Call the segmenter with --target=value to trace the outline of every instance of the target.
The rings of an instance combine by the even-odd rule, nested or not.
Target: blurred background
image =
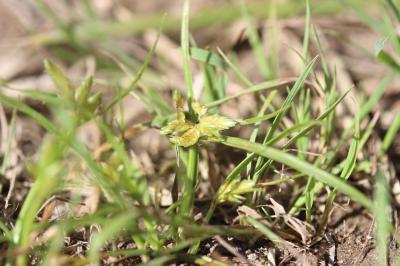
[[[13,88],[31,88],[48,92],[53,88],[49,78],[43,71],[43,59],[48,58],[54,61],[66,71],[69,78],[78,84],[86,77],[96,73],[96,89],[102,91],[106,100],[114,94],[117,87],[124,87],[139,69],[156,37],[157,33],[161,28],[161,36],[149,68],[145,71],[139,90],[156,90],[167,96],[175,89],[184,90],[179,36],[182,1],[132,1],[92,0],[68,1],[32,0],[14,1],[0,0],[0,11],[1,37],[0,44],[0,79]],[[249,17],[259,34],[269,71],[261,67],[246,35],[247,22],[242,9],[243,1],[227,0],[208,1],[191,1],[191,21],[192,45],[218,53],[219,48],[239,65],[244,74],[254,83],[270,79],[295,77],[299,75],[302,68],[301,52],[305,20],[305,3],[297,0],[254,0],[245,2]],[[336,71],[338,87],[341,92],[355,85],[346,102],[347,109],[353,109],[353,98],[360,94],[370,95],[389,70],[382,64],[377,64],[374,52],[378,41],[384,37],[362,21],[364,14],[378,15],[383,10],[381,1],[353,1],[319,0],[311,1],[313,25],[319,36],[322,51],[312,43],[309,52],[313,56],[322,52],[331,69]],[[387,129],[395,113],[400,111],[400,104],[392,95],[398,95],[398,90],[392,86],[385,91],[385,99],[378,108],[382,108],[381,127]],[[150,118],[145,107],[132,97],[127,97],[124,104],[129,105],[124,119],[129,124],[146,121]],[[240,101],[248,104],[235,104],[224,107],[226,112],[232,117],[244,117],[255,112],[250,104],[253,97],[243,97]],[[200,69],[193,65],[195,74],[195,88],[200,96],[203,81]],[[232,94],[240,90],[241,86],[232,79],[228,79],[229,84],[227,93]],[[16,90],[1,90],[6,94],[25,98]]]

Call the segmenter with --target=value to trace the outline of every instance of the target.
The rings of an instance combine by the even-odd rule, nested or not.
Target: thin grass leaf
[[[311,224],[311,213],[314,201],[314,192],[315,180],[310,176],[308,176],[307,184],[304,192],[303,193],[305,198],[306,216],[306,220],[308,224]]]
[[[318,57],[315,57],[306,67],[303,72],[293,86],[282,105],[281,109],[285,109],[276,116],[269,129],[263,141],[264,146],[273,136],[273,135],[280,124],[282,119],[291,105],[295,97],[299,91],[303,86],[308,76],[312,70],[313,66],[316,61]],[[265,163],[265,158],[260,157],[257,161],[256,166],[256,173],[253,177],[253,181],[256,182],[263,173],[267,166],[271,164],[271,162]]]
[[[344,98],[350,90],[349,90],[343,95],[334,103],[322,114],[318,117],[316,121],[310,121],[303,124],[297,125],[291,128],[287,129],[267,142],[266,145],[267,147],[276,143],[280,140],[286,137],[299,130],[301,130],[299,133],[285,144],[284,148],[289,146],[296,141],[297,138],[305,135],[316,126],[320,124],[322,120],[326,118],[336,107]],[[227,177],[225,183],[234,178],[240,174],[256,156],[254,153],[251,153],[233,169]],[[303,206],[306,198],[301,198],[299,205]]]
[[[395,71],[395,72],[400,73],[400,66],[397,62],[395,58],[385,51],[384,48],[385,44],[388,39],[388,37],[385,37],[385,38],[381,40],[376,43],[375,51],[375,55],[379,60],[385,64],[390,68]]]
[[[381,157],[390,147],[393,143],[393,142],[397,135],[398,137],[398,133],[400,129],[400,113],[397,113],[386,134],[383,140],[382,146],[379,152],[379,157]]]
[[[258,112],[257,117],[262,117],[268,107],[272,107],[271,103],[277,93],[277,90],[273,90],[268,96],[267,98],[263,99],[263,103],[261,107]],[[260,122],[255,123],[255,127],[252,132],[250,136],[250,141],[255,142],[259,132],[261,124],[261,120]],[[251,176],[252,166],[250,163],[247,167],[247,173],[246,171],[247,176]],[[246,157],[252,156],[251,154],[247,154]],[[259,97],[262,98],[264,97]]]
[[[190,59],[189,36],[189,12],[190,2],[189,0],[185,0],[184,3],[183,7],[183,11],[181,25],[181,47],[183,55],[184,73],[185,82],[186,86],[188,102],[190,107],[193,100],[193,89],[192,72],[190,63]]]
[[[344,160],[344,164],[343,169],[340,175],[340,177],[346,180],[350,177],[356,165],[357,154],[359,150],[358,148],[360,140],[360,130],[359,121],[357,115],[355,117],[355,127],[353,139],[350,146],[346,159]]]
[[[303,44],[302,57],[306,60],[307,60],[309,47],[310,32],[311,24],[311,12],[310,1],[308,0],[306,0],[306,17],[304,33]]]
[[[278,126],[283,118],[298,92],[303,86],[315,63],[318,58],[319,57],[315,57],[306,67],[302,74],[301,74],[299,78],[293,86],[288,95],[285,99],[284,103],[282,105],[281,109],[285,109],[277,116],[276,116],[263,142],[265,144],[273,135]]]
[[[220,143],[236,148],[241,149],[248,152],[252,152],[261,156],[286,165],[300,172],[313,177],[317,180],[335,188],[361,204],[368,209],[372,209],[372,203],[366,196],[356,189],[339,178],[307,162],[299,159],[298,158],[271,147],[266,147],[262,144],[249,142],[249,141],[233,137],[227,137]]]
[[[275,244],[279,245],[285,242],[284,241],[284,240],[277,235],[270,229],[263,224],[252,217],[248,216],[246,218],[247,222],[253,226],[263,234],[270,240]]]
[[[12,233],[11,231],[7,226],[1,219],[0,221],[0,230],[2,230],[2,232],[7,241],[12,242]]]
[[[192,47],[190,48],[189,49],[189,53],[190,57],[198,61],[217,67],[223,68],[224,66],[223,62],[220,56],[208,50],[201,49],[201,48]]]
[[[359,121],[356,114],[355,119],[355,126],[354,135],[346,159],[339,165],[342,169],[340,176],[343,180],[348,180],[354,170],[356,166],[357,155],[360,150],[359,146],[360,144],[360,130]],[[327,220],[328,222],[329,215],[331,212],[331,208],[333,207],[333,203],[336,197],[337,189],[336,191],[336,187],[334,190],[330,192],[326,203],[322,219],[320,225],[320,232],[326,225]]]
[[[282,112],[286,110],[282,108],[278,110],[269,114],[245,119],[244,120],[239,122],[242,125],[250,125],[259,123],[273,118],[280,114]]]
[[[398,8],[394,2],[392,1],[394,0],[385,0],[385,2],[389,7],[392,11],[396,18],[399,23],[400,23],[400,12]]]
[[[390,202],[390,194],[388,186],[385,175],[379,170],[376,176],[376,186],[374,195],[375,201],[375,207],[373,211],[374,213],[376,224],[375,238],[376,240],[376,249],[378,260],[377,258],[378,265],[388,265],[388,254],[389,246],[388,248],[391,226],[388,217],[391,217]]]

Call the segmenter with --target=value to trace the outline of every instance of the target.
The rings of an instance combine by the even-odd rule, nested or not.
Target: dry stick
[[[21,171],[23,167],[22,165],[19,165],[14,168],[15,169],[9,170],[11,171],[10,178],[10,186],[5,200],[5,204],[4,208],[6,209],[8,208],[10,199],[11,199],[12,193],[14,189],[16,181],[17,175],[17,173]]]

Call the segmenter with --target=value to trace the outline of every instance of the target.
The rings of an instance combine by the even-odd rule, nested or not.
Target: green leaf
[[[260,222],[250,216],[246,217],[246,218],[248,222],[262,233],[269,239],[276,244],[280,244],[284,243],[284,240],[273,232],[272,230]]]
[[[397,135],[397,133],[400,129],[400,113],[397,113],[387,132],[384,137],[381,149],[379,153],[379,156],[382,156],[389,148],[392,144]]]

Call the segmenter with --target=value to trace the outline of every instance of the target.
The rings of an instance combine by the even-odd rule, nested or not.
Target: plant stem
[[[185,0],[184,2],[181,25],[181,44],[183,56],[183,65],[184,75],[186,86],[190,119],[194,123],[196,119],[196,116],[193,110],[192,105],[194,94],[193,96],[192,72],[190,63],[189,42],[189,16],[190,0]],[[196,184],[198,175],[198,166],[199,156],[197,143],[189,148],[188,155],[187,175],[184,182],[183,186],[182,197],[182,202],[181,211],[183,215],[190,216],[192,210],[193,204],[194,192],[194,188]]]
[[[191,213],[193,204],[194,194],[195,193],[194,188],[197,182],[198,172],[198,148],[196,145],[189,148],[187,171],[187,177],[186,177],[183,185],[182,202],[181,211],[184,215],[188,215],[188,217]]]

